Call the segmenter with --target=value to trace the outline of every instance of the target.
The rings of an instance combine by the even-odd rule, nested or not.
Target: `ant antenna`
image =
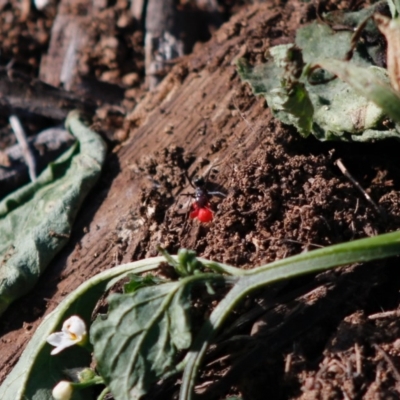
[[[187,170],[184,171],[186,177],[189,183],[192,187],[192,188],[196,189],[196,187],[200,187],[204,186],[213,168],[218,167],[221,163],[220,161],[219,163],[217,158],[214,162],[210,163],[210,165],[202,176],[199,176],[195,178],[190,178],[190,177]]]

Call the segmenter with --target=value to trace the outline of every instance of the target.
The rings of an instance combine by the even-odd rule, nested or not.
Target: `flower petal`
[[[52,334],[45,340],[50,344],[56,347],[52,350],[51,355],[54,355],[59,353],[66,348],[72,346],[76,344],[80,345],[84,345],[87,339],[87,334],[85,322],[81,318],[77,316],[72,316],[64,322],[62,328],[62,332],[56,332]]]
[[[52,350],[51,355],[53,355],[57,354],[66,348],[74,345],[76,342],[70,339],[69,335],[59,332],[57,332],[52,334],[46,339],[48,343],[56,347]]]
[[[72,316],[64,322],[62,327],[62,331],[66,333],[71,334],[80,340],[81,338],[87,334],[85,322],[79,317],[77,316]]]
[[[56,332],[48,336],[47,341],[47,342],[53,346],[59,346],[64,344],[65,343],[75,343],[68,337],[70,336],[62,332]]]

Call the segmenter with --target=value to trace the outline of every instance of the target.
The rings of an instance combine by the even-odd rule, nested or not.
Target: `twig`
[[[292,239],[282,238],[284,239],[276,239],[279,241],[293,243],[299,244],[306,247],[311,246],[319,248],[323,248],[324,246],[310,242],[304,243],[304,242]]]
[[[288,374],[290,372],[292,364],[293,354],[294,353],[288,353],[285,359],[285,365],[284,370],[285,374]]]
[[[10,115],[9,120],[10,124],[13,131],[21,148],[23,156],[28,167],[30,179],[33,183],[36,179],[36,161],[34,156],[29,145],[25,132],[21,123],[19,119],[16,115]]]
[[[369,195],[363,188],[359,182],[353,177],[344,165],[341,159],[337,159],[335,163],[341,171],[353,184],[364,196],[369,203],[373,206],[377,213],[382,215],[383,217],[384,215],[382,209],[377,205]]]
[[[396,318],[400,317],[400,310],[394,310],[390,311],[382,312],[374,314],[368,316],[368,319],[373,320],[378,319],[382,319],[390,317],[396,317]]]
[[[357,344],[359,343],[355,343],[354,347],[356,358],[356,372],[358,376],[361,376],[362,372],[362,364],[360,346]]]
[[[389,367],[392,371],[394,376],[398,383],[400,383],[400,374],[394,364],[390,357],[389,357],[385,351],[376,344],[373,344],[374,348],[381,354],[387,363]]]
[[[252,125],[248,120],[243,113],[239,108],[235,101],[235,99],[234,97],[232,101],[234,106],[234,107],[243,121],[244,121],[253,134],[256,135],[256,132]]]
[[[132,16],[138,21],[140,21],[142,22],[144,18],[145,6],[145,1],[143,0],[136,0],[131,2],[131,8],[130,8]]]

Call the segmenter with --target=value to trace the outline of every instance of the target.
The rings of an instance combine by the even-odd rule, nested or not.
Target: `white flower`
[[[80,317],[76,316],[72,316],[65,321],[62,327],[62,332],[56,332],[52,334],[47,338],[47,342],[56,348],[52,350],[51,355],[54,355],[59,353],[66,348],[72,346],[76,344],[85,344],[87,336],[86,326],[84,322]]]
[[[71,382],[65,381],[61,381],[53,388],[52,393],[52,395],[55,400],[70,400],[72,396],[73,390],[73,388]]]

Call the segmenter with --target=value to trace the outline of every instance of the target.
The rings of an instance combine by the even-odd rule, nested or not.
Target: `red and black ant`
[[[209,171],[206,175],[206,177],[198,177],[192,182],[188,176],[186,176],[191,186],[195,189],[195,193],[191,195],[195,200],[191,207],[192,209],[189,215],[193,220],[197,218],[200,222],[205,223],[212,221],[213,217],[213,212],[211,208],[210,200],[212,196],[226,197],[224,193],[217,191],[208,191],[206,187],[207,185],[206,180],[211,169],[211,167]]]

